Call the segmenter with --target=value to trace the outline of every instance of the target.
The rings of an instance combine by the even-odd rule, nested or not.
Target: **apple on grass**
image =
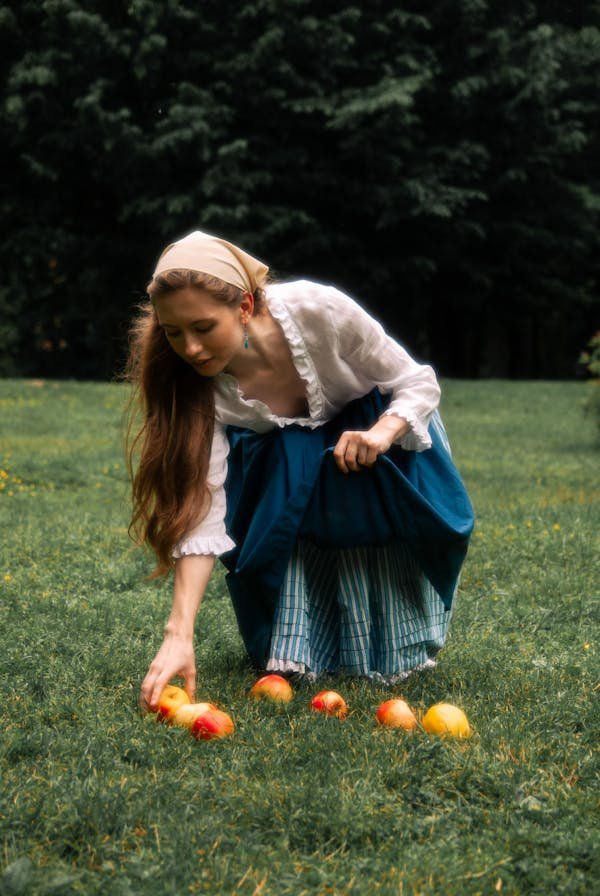
[[[256,681],[250,690],[250,695],[255,699],[268,699],[277,702],[282,702],[286,703],[291,701],[293,697],[293,690],[288,680],[282,676],[275,674],[269,674],[262,677]]]
[[[167,685],[160,694],[158,702],[157,711],[159,720],[166,721],[170,721],[178,709],[183,705],[191,703],[190,699],[186,691],[182,688],[175,685]]]
[[[218,709],[208,709],[194,719],[190,729],[193,736],[201,740],[208,740],[216,738],[222,738],[231,735],[234,730],[234,725],[233,721],[229,715]]]
[[[426,732],[443,736],[452,736],[460,738],[468,738],[471,734],[470,726],[466,715],[461,709],[451,704],[443,703],[439,703],[430,707],[420,722]]]
[[[395,698],[383,702],[378,708],[376,714],[376,719],[379,724],[386,727],[401,728],[407,731],[413,731],[418,725],[417,719],[407,703],[403,699]]]
[[[337,692],[329,690],[323,690],[314,696],[310,703],[311,709],[341,719],[345,719],[347,715],[347,705],[344,699]]]
[[[207,711],[218,709],[214,704],[206,702],[201,703],[187,704],[182,704],[176,711],[170,719],[171,724],[179,727],[183,727],[191,730],[193,724],[196,719]]]

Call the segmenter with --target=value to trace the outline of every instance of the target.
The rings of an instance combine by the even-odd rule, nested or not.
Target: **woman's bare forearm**
[[[215,557],[211,555],[194,555],[179,558],[176,562],[175,571],[172,608],[165,629],[165,634],[174,634],[184,637],[193,637],[194,625],[196,616],[215,565]]]
[[[143,709],[155,711],[161,691],[175,677],[183,677],[188,696],[193,699],[196,686],[196,671],[193,640],[195,619],[215,564],[215,557],[211,555],[195,555],[180,558],[176,562],[172,607],[165,629],[164,638],[161,646],[150,666],[141,687],[140,702]]]

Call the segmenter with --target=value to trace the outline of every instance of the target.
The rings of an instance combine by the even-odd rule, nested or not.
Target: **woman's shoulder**
[[[353,302],[350,298],[335,286],[305,279],[291,281],[277,282],[266,285],[267,304],[271,303],[284,305],[292,315],[299,316],[327,315],[343,304]]]
[[[304,279],[295,281],[270,284],[267,288],[267,303],[276,317],[288,315],[304,328],[313,328],[319,333],[319,328],[326,327],[335,331],[363,332],[382,327],[379,321],[354,299],[335,286]]]
[[[282,301],[301,302],[304,300],[310,300],[311,296],[321,295],[330,288],[325,284],[307,279],[296,279],[298,280],[280,281],[271,282],[267,284],[266,289],[267,299],[274,297]]]

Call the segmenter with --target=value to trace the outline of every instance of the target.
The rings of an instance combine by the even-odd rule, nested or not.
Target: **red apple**
[[[225,737],[233,733],[234,728],[234,724],[230,716],[226,713],[217,709],[208,709],[203,713],[196,717],[191,727],[191,732],[197,739],[206,740]]]
[[[311,709],[342,719],[346,718],[347,712],[347,705],[344,699],[336,692],[329,690],[323,690],[314,696],[310,703]]]
[[[377,710],[376,715],[376,719],[378,723],[384,726],[397,728],[401,728],[408,731],[414,730],[417,726],[417,719],[412,711],[406,702],[400,699],[391,699],[382,703]]]
[[[281,676],[276,674],[269,674],[256,681],[250,690],[250,695],[256,699],[269,699],[276,702],[288,702],[292,700],[293,696],[293,690],[288,680]]]
[[[170,722],[173,716],[180,706],[191,702],[189,697],[185,690],[180,687],[173,685],[167,685],[160,694],[158,702],[158,719]]]
[[[191,728],[196,718],[208,710],[214,710],[218,708],[211,703],[205,703],[185,704],[181,704],[169,721],[173,724],[180,727]]]

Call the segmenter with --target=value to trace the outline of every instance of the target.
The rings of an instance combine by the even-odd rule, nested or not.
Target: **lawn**
[[[249,896],[360,896],[375,894],[589,894],[598,884],[598,716],[599,446],[594,424],[581,413],[586,384],[549,382],[445,382],[442,410],[456,458],[477,512],[477,525],[462,579],[450,638],[437,667],[395,688],[348,680],[325,681],[345,695],[351,710],[345,721],[317,716],[307,706],[316,687],[299,686],[292,702],[282,707],[254,703],[246,696],[254,678],[243,651],[220,572],[212,582],[197,623],[198,698],[215,702],[232,714],[237,728],[231,739],[201,743],[138,712],[138,686],[159,644],[170,601],[170,582],[147,580],[151,559],[128,540],[128,486],[121,444],[125,386],[113,384],[0,380],[0,622],[3,646],[0,657],[0,896],[20,894],[245,894]],[[409,734],[376,728],[373,714],[381,701],[399,694],[419,713],[438,700],[456,703],[466,711],[475,732],[471,740],[449,741],[419,731]]]

